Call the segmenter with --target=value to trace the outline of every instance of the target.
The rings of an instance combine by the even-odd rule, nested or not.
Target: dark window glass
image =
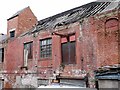
[[[26,51],[26,55],[29,55],[27,57],[29,58],[27,59],[32,59],[33,57],[33,43],[31,42],[24,44],[24,50]]]
[[[15,37],[15,31],[11,31],[10,34],[10,38]]]
[[[43,58],[51,57],[52,53],[52,39],[44,39],[46,40],[41,40],[40,43],[40,57]]]
[[[4,62],[4,48],[1,48],[0,51],[0,62]]]
[[[68,43],[63,43],[62,46],[62,63],[65,64],[75,64],[76,63],[75,58],[75,42],[66,42]]]
[[[72,36],[67,36],[69,37],[65,37],[67,38],[67,42],[63,43],[62,44],[62,63],[65,64],[76,64],[75,56],[76,56],[75,42],[75,39],[74,41],[70,40],[70,37]]]

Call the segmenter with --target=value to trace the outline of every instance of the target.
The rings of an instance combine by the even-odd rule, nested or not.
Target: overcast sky
[[[0,33],[2,33],[6,34],[7,30],[7,19],[11,17],[13,14],[22,9],[28,6],[30,6],[30,7],[37,18],[39,20],[43,19],[47,17],[51,16],[64,11],[77,7],[90,2],[94,1],[96,0],[1,0],[0,3]]]

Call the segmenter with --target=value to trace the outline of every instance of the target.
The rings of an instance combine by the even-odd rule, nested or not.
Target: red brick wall
[[[34,26],[35,26],[36,23],[37,25],[37,19],[29,7],[26,8],[22,11],[21,12],[19,15],[7,21],[8,24],[7,29],[7,33],[9,37],[9,30],[16,28],[14,29],[16,29],[15,32],[15,37],[17,37],[21,34],[29,30]]]
[[[37,25],[37,19],[29,7],[27,8],[22,12],[19,14],[18,27],[17,36],[18,36],[24,32],[29,30],[34,26],[35,26],[36,23]]]
[[[55,29],[55,32],[63,34],[66,34],[75,33],[76,43],[76,64],[74,65],[66,65],[63,71],[65,71],[60,75],[68,77],[78,77],[78,78],[86,76],[84,75],[88,73],[89,73],[90,80],[93,80],[94,78],[94,73],[93,71],[102,66],[112,65],[114,64],[118,64],[118,32],[118,25],[116,19],[112,19],[110,18],[115,18],[118,16],[112,12],[109,12],[109,15],[111,14],[111,16],[109,16],[106,19],[106,16],[102,15],[96,15],[95,17],[91,17],[87,19],[83,19],[85,20],[80,24],[80,22],[77,22],[69,25],[63,26],[61,29],[60,27]],[[53,34],[49,32],[54,32],[54,30],[48,31],[50,30],[44,30],[37,33],[35,38],[34,35],[25,35],[27,36],[17,38],[8,42],[6,57],[6,70],[14,71],[14,70],[19,68],[17,67],[23,65],[23,43],[33,41],[33,59],[28,62],[29,63],[28,68],[30,70],[36,67],[37,65],[37,72],[42,72],[42,73],[38,75],[45,77],[43,78],[47,78],[48,74],[51,69],[51,66],[53,71],[59,69],[62,59],[61,56],[61,40],[60,36],[56,35],[51,35]],[[47,38],[52,38],[52,57],[50,58],[41,59],[40,56],[40,40]],[[19,33],[21,33],[21,28],[18,30],[20,30]],[[19,23],[19,25],[21,25],[22,26],[23,25]]]
[[[118,24],[117,13],[116,15],[112,13],[114,13],[114,11],[110,11],[112,12],[108,13],[112,15],[108,17],[105,17],[105,16],[96,21],[97,31],[97,39],[98,45],[97,50],[98,48],[97,53],[97,61],[99,65],[98,65],[99,67],[104,66],[112,65],[120,63],[117,61],[119,60],[119,56],[118,51],[119,53],[118,49],[119,51],[118,46],[118,39],[119,41],[118,36],[119,36],[118,33],[119,32],[118,29]]]
[[[7,32],[8,38],[10,35],[9,30],[13,29],[17,29],[15,30],[18,31],[18,17],[14,17],[16,18],[11,19],[8,21],[7,22]]]
[[[118,58],[118,45],[116,41],[118,37],[114,36],[117,34],[111,32],[109,37],[105,36],[104,24],[103,23],[100,19],[95,21],[93,16],[90,18],[85,20],[82,24],[82,30],[80,30],[80,25],[79,23],[71,24],[71,27],[66,29],[61,30],[59,33],[75,33],[76,43],[76,65],[70,65],[65,67],[66,69],[67,74],[65,75],[68,75],[68,73],[72,72],[72,68],[75,70],[81,70],[81,69],[86,71],[98,69],[97,68],[104,65],[108,65],[117,64]],[[38,66],[39,67],[52,67],[55,69],[53,70],[58,69],[61,63],[62,58],[61,57],[61,40],[60,36],[56,35],[51,35],[49,32],[45,31],[40,32],[37,37],[33,37],[33,35],[22,37],[9,42],[8,44],[7,55],[7,60],[9,60],[7,63],[9,64],[8,69],[13,69],[12,67],[17,68],[16,67],[17,66],[22,63],[23,65],[23,43],[33,41],[33,60],[30,60],[29,63],[29,68],[34,67],[36,63]],[[41,59],[40,56],[40,42],[38,42],[42,39],[49,38],[47,37],[52,38],[52,57],[50,58]],[[97,29],[100,24],[103,27],[98,29]],[[14,65],[16,66],[12,65],[12,63],[16,64]],[[17,64],[19,59],[19,64]],[[109,47],[104,47],[107,46]],[[13,62],[11,62],[12,61],[13,59]],[[98,22],[100,23],[97,23]],[[116,28],[115,29],[116,31]],[[67,72],[68,71],[70,72]]]
[[[23,43],[18,39],[14,39],[16,40],[10,41],[8,42],[6,54],[5,57],[6,55],[5,68],[8,72],[12,72],[16,70],[19,71],[20,67],[22,66],[23,58]]]

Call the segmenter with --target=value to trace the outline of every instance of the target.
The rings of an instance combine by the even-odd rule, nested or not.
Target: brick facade
[[[17,37],[21,34],[29,30],[34,27],[37,23],[37,19],[31,10],[30,7],[26,7],[26,8],[18,12],[17,12],[15,16],[14,15],[10,18],[7,20],[7,34],[9,38],[10,36],[10,30],[13,30],[14,28],[15,32],[15,37]]]
[[[113,10],[98,14],[94,16],[90,16],[89,18],[83,18],[82,20],[72,23],[54,28],[49,28],[35,32],[31,33],[26,33],[22,35],[21,34],[31,29],[32,31],[31,27],[36,24],[36,19],[29,9],[30,8],[27,8],[20,15],[9,20],[8,21],[8,37],[9,35],[9,30],[13,28],[16,28],[16,38],[8,40],[7,46],[6,49],[6,54],[5,69],[12,82],[15,82],[16,76],[22,75],[26,72],[31,73],[36,75],[41,79],[48,79],[55,76],[54,75],[54,74],[58,76],[56,77],[60,79],[62,78],[75,79],[82,79],[84,80],[87,76],[88,80],[88,86],[91,87],[95,87],[95,77],[94,71],[104,66],[111,66],[120,63],[119,60],[119,26],[119,14],[118,10]],[[67,64],[62,63],[63,58],[62,55],[62,48],[63,42],[66,42],[66,37],[67,37],[72,34],[75,35],[69,39],[75,41],[75,63],[73,64]],[[52,55],[51,57],[41,58],[40,55],[41,54],[40,47],[40,40],[44,40],[49,38],[53,39],[52,40]],[[32,59],[27,59],[27,67],[24,67],[24,44],[29,42],[33,42],[32,51],[33,56]],[[33,28],[33,30],[36,29],[37,28]]]

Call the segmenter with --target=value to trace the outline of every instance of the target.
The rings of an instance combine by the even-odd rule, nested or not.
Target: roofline
[[[95,3],[95,1],[93,1],[88,3],[87,3],[80,6],[78,6],[74,8],[67,10],[64,11],[51,16],[44,18],[40,20],[38,20],[38,22],[45,21],[48,19],[49,19],[61,16],[61,14],[70,13],[72,11],[76,12],[77,10],[78,9],[81,7],[85,7],[83,6],[88,5],[92,3]],[[75,9],[76,11],[74,11]],[[98,1],[98,3],[99,3],[99,2]]]
[[[16,15],[16,16],[11,17],[6,20],[8,21],[20,15]]]
[[[17,14],[12,16],[13,17],[8,18],[7,21],[9,21],[9,20],[14,18],[18,16],[20,16],[18,15],[26,9],[31,7],[28,6],[26,7],[21,10],[20,9],[20,13]],[[19,11],[18,11],[18,12],[19,12]]]

